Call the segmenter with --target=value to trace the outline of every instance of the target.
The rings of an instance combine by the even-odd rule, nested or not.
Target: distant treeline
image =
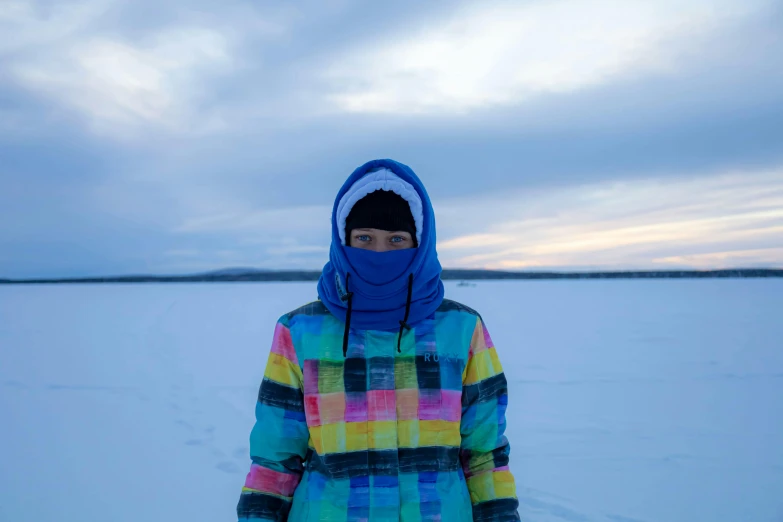
[[[783,269],[735,269],[702,271],[686,270],[652,271],[561,272],[538,272],[530,271],[520,272],[468,269],[444,269],[442,276],[443,280],[492,280],[577,279],[647,279],[744,278],[783,277]],[[290,270],[272,271],[250,270],[246,272],[236,271],[219,271],[205,274],[160,276],[156,275],[138,275],[105,277],[26,279],[20,280],[0,279],[0,284],[54,284],[77,283],[175,283],[204,282],[296,282],[317,281],[321,271],[302,271]]]

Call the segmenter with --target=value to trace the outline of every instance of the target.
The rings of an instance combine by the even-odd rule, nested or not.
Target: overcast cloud
[[[444,266],[529,269],[782,267],[783,257],[783,3],[761,0],[708,1],[560,0],[368,3],[349,0],[270,5],[242,2],[57,1],[4,0],[0,10],[0,277],[73,276],[158,272],[180,273],[236,266],[320,268],[327,258],[332,198],[346,176],[361,162],[389,156],[412,166],[427,184],[439,219],[439,251]]]

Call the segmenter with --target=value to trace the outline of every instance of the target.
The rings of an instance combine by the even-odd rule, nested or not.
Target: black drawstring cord
[[[397,348],[399,353],[401,353],[401,340],[404,330],[410,330],[411,326],[407,322],[409,317],[412,295],[413,274],[410,274],[408,280],[408,288],[405,313],[404,319],[400,321],[400,328],[398,336],[398,344]]]
[[[346,272],[346,292],[345,296],[347,299],[347,310],[343,342],[343,352],[344,358],[347,357],[347,353],[349,336],[350,325],[352,312],[352,302],[353,292],[349,292],[349,280],[350,274]]]
[[[343,355],[347,358],[347,353],[350,327],[352,311],[352,302],[353,292],[349,292],[349,282],[350,274],[346,273],[346,292],[345,297],[347,300],[347,309],[343,342]],[[402,335],[405,330],[410,330],[411,326],[407,322],[409,317],[412,295],[413,275],[410,273],[408,280],[408,287],[405,312],[404,319],[400,321],[400,328],[398,336],[398,352],[401,352],[401,343]]]

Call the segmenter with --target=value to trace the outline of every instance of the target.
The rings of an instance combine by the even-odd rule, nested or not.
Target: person
[[[237,508],[239,521],[383,521],[502,522],[519,520],[515,483],[508,466],[510,445],[504,434],[508,399],[506,381],[493,343],[480,315],[465,305],[445,299],[436,247],[435,216],[424,185],[409,167],[391,160],[373,160],[356,169],[338,192],[333,208],[330,256],[318,283],[319,300],[282,316],[276,324],[272,346],[255,409],[256,421],[250,436],[251,465]]]

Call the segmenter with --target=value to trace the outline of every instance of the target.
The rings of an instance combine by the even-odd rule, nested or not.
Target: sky
[[[576,0],[381,2],[338,1],[254,2],[64,0],[52,1],[0,0],[0,277],[17,278],[196,272],[233,267],[320,269],[328,255],[330,214],[335,194],[348,174],[367,160],[388,156],[411,166],[424,181],[435,206],[440,262],[446,267],[478,267],[519,270],[666,269],[783,266],[783,2],[764,0]]]

